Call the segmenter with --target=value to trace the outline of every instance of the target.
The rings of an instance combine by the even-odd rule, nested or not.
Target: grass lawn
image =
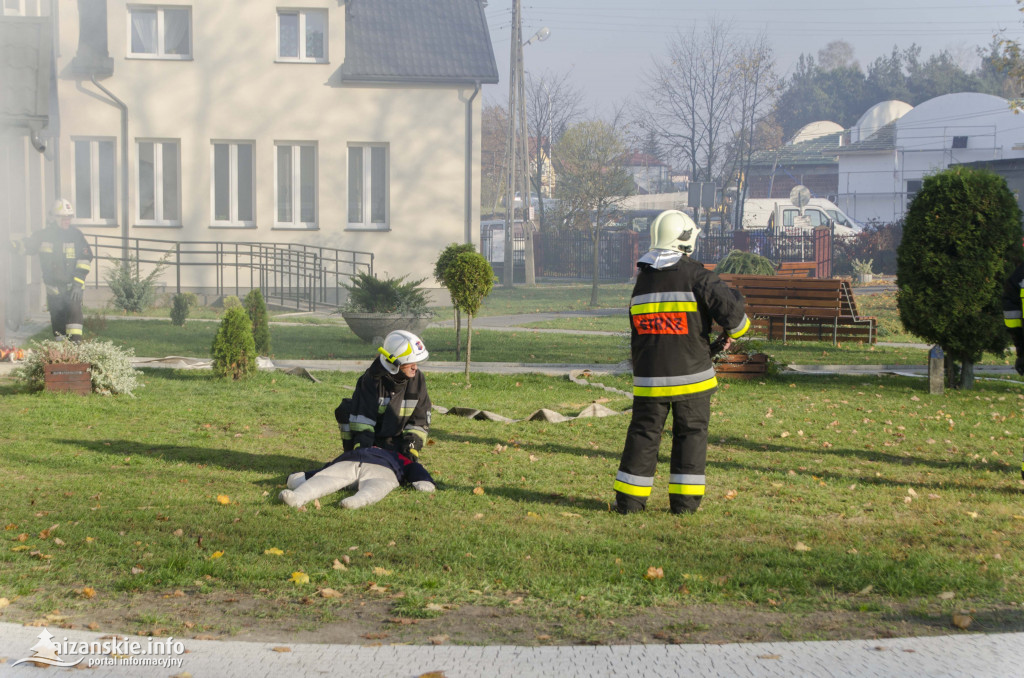
[[[0,381],[3,546],[0,550],[0,596],[10,601],[3,618],[183,637],[222,635],[346,642],[426,642],[439,635],[454,643],[698,642],[757,639],[803,639],[953,633],[951,614],[968,610],[974,631],[1024,630],[1024,521],[1020,472],[1024,398],[1018,385],[980,381],[974,391],[928,397],[924,380],[793,376],[727,384],[713,399],[707,498],[698,514],[679,518],[667,513],[667,440],[648,512],[628,518],[608,512],[627,416],[557,423],[502,424],[435,415],[423,461],[439,482],[434,496],[402,488],[371,508],[344,512],[332,497],[317,508],[297,512],[274,500],[288,473],[328,461],[340,451],[332,410],[356,374],[321,373],[322,384],[270,372],[239,383],[217,380],[208,372],[148,371],[135,399],[24,392],[10,380]],[[630,406],[627,398],[551,377],[475,375],[468,391],[457,374],[427,373],[431,397],[440,406],[468,405],[519,418],[542,406],[571,415],[595,399],[618,411]]]

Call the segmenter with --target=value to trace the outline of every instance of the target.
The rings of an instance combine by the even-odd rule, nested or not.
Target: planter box
[[[78,363],[74,364],[50,364],[44,365],[44,377],[45,391],[67,391],[85,395],[92,393],[91,374],[90,364],[85,363]]]
[[[759,353],[754,355],[738,354],[731,354],[721,357],[714,365],[717,378],[742,379],[751,379],[761,377],[767,372],[768,358],[766,354]]]
[[[433,316],[432,314],[420,315],[344,312],[342,315],[349,327],[359,338],[368,343],[378,343],[389,333],[396,330],[407,330],[419,336],[427,327]]]

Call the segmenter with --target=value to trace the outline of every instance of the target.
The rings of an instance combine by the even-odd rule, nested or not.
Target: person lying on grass
[[[279,497],[287,505],[297,507],[355,484],[359,486],[357,493],[341,501],[343,508],[357,508],[378,502],[405,481],[421,492],[434,492],[435,485],[429,473],[418,461],[418,453],[426,441],[429,428],[431,405],[424,377],[417,366],[429,357],[420,337],[402,330],[390,333],[378,350],[379,355],[358,380],[352,398],[343,399],[335,412],[343,443],[344,453],[320,469],[291,474]]]

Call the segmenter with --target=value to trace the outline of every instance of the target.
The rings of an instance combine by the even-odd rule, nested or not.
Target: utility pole
[[[516,138],[518,110],[517,101],[517,77],[520,73],[522,49],[520,0],[513,0],[513,16],[511,28],[510,66],[508,108],[509,123],[508,132],[507,159],[508,167],[506,189],[506,206],[504,256],[502,281],[505,288],[510,290],[513,286],[513,275],[514,259],[513,255],[514,239],[513,235],[514,225],[514,206],[516,163]]]

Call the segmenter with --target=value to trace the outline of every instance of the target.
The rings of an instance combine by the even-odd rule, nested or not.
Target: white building
[[[497,83],[497,71],[481,0],[231,0],[142,5],[121,0],[37,0],[31,7],[52,19],[55,74],[55,111],[41,135],[50,147],[53,183],[28,197],[32,219],[6,225],[10,235],[42,228],[41,208],[60,193],[76,204],[75,224],[93,239],[142,238],[177,243],[277,243],[372,253],[376,273],[429,277],[438,252],[451,242],[474,242],[479,214],[481,84]],[[215,282],[210,266],[184,269],[182,286],[210,288]],[[29,270],[29,297],[40,300],[38,275]]]
[[[940,96],[913,107],[898,101],[883,102],[869,109],[850,131],[850,142],[838,148],[838,205],[860,223],[890,223],[903,218],[910,200],[921,187],[924,176],[959,163],[1024,157],[1024,123],[1013,113],[1007,100],[993,95],[974,93],[958,93]]]

